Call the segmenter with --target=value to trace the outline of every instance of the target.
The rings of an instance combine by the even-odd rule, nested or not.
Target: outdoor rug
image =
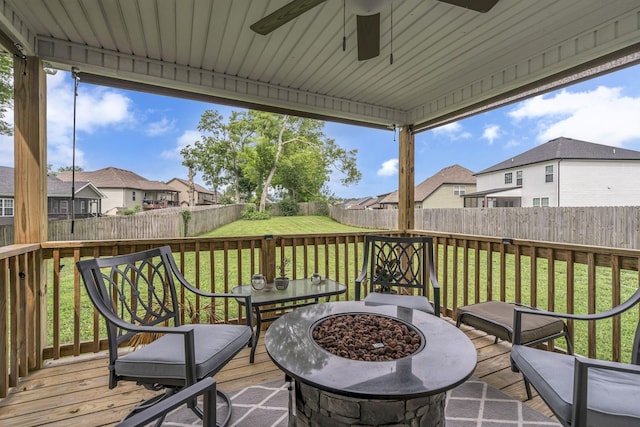
[[[479,379],[473,378],[447,393],[446,416],[446,427],[508,427],[559,426],[559,424],[517,400],[515,400]],[[288,427],[288,385],[282,380],[251,386],[229,394],[233,403],[232,419],[229,425],[236,427]],[[180,427],[198,425],[203,423],[187,408],[178,408],[168,416],[163,425]],[[218,413],[219,421],[225,413],[225,409],[221,407]]]

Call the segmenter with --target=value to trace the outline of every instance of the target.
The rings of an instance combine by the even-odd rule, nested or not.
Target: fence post
[[[276,244],[275,240],[272,235],[265,235],[262,241],[261,248],[260,270],[265,277],[267,282],[271,282],[275,279],[276,271]]]

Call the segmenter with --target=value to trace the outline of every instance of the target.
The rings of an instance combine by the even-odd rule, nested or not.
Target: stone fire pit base
[[[290,393],[289,412],[289,427],[326,426],[344,427],[356,425],[360,427],[378,426],[409,427],[440,427],[445,426],[445,411],[446,393],[440,393],[435,395],[404,400],[391,400],[361,399],[326,392],[297,381],[292,381],[293,386]]]

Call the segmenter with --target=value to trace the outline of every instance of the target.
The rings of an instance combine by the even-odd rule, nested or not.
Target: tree
[[[13,135],[13,124],[6,121],[6,114],[8,110],[13,108],[14,89],[13,88],[13,59],[8,53],[0,53],[0,134],[7,135]]]
[[[249,122],[244,118],[243,113],[237,112],[232,112],[228,124],[224,124],[220,113],[215,110],[208,110],[203,113],[198,126],[199,131],[204,133],[201,139],[183,149],[181,153],[185,159],[184,164],[189,163],[194,168],[202,173],[203,179],[217,194],[217,189],[224,185],[231,184],[236,202],[241,201],[242,174],[241,155],[244,147],[252,133]]]
[[[225,194],[233,194],[235,201],[248,200],[254,197],[258,198],[261,213],[265,210],[267,197],[270,193],[277,197],[288,197],[296,201],[324,200],[328,195],[327,185],[335,171],[342,175],[341,182],[346,186],[360,181],[361,174],[357,169],[355,160],[356,150],[346,151],[339,146],[323,134],[324,122],[320,121],[251,110],[244,112],[232,112],[227,124],[223,123],[222,117],[217,111],[207,110],[200,119],[199,130],[204,133],[200,140],[182,150],[185,161],[203,173],[203,179],[214,187],[227,186]]]
[[[79,166],[74,166],[76,167],[70,166],[64,166],[58,168],[58,173],[64,172],[67,171],[74,171],[79,172],[83,171],[83,168]]]

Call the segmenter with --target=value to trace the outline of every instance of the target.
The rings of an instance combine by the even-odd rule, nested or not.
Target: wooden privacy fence
[[[48,231],[49,241],[78,240],[144,239],[184,237],[184,225],[181,213],[183,209],[179,208],[166,208],[133,215],[103,216],[104,217],[75,220],[74,233],[71,235],[71,220],[53,221],[48,224]],[[232,222],[240,218],[243,205],[230,205],[202,206],[190,208],[191,215],[188,225],[188,236],[193,236],[207,232],[221,226]]]
[[[309,277],[314,271],[345,284],[348,291],[339,299],[354,299],[355,279],[362,264],[364,232],[349,233],[128,240],[50,242],[39,245],[16,245],[0,248],[0,324],[7,326],[0,331],[0,373],[0,397],[6,396],[9,388],[17,385],[20,377],[41,366],[43,360],[100,351],[106,348],[104,327],[87,298],[74,263],[84,257],[112,256],[167,244],[171,246],[179,268],[192,284],[207,291],[228,292],[235,285],[249,283],[251,275],[260,272],[272,278],[282,257],[292,260],[289,278]],[[621,249],[469,235],[412,230],[411,234],[433,235],[436,242],[436,272],[441,288],[443,314],[452,316],[457,306],[489,300],[516,301],[546,309],[582,313],[604,311],[623,301],[640,286],[640,250]],[[576,336],[576,353],[607,359],[628,361],[633,333],[638,320],[638,310],[631,310],[621,316],[605,322],[584,324],[569,322],[571,334]],[[235,322],[242,314],[236,303],[219,301],[216,308],[222,322]],[[197,299],[193,304],[200,308],[209,302]]]
[[[580,244],[607,247],[640,249],[640,206],[620,206],[616,207],[560,207],[538,208],[481,208],[415,209],[415,229],[505,238],[525,239],[552,242]],[[351,210],[338,207],[331,207],[330,216],[342,223],[361,227],[391,229],[397,229],[397,210],[388,209],[376,210]]]

